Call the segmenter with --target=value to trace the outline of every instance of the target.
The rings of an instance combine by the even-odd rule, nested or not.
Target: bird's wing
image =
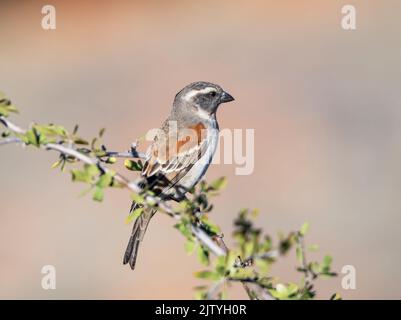
[[[162,193],[174,186],[183,178],[192,167],[205,153],[209,144],[208,141],[206,126],[202,123],[198,123],[185,129],[179,128],[174,135],[163,130],[162,135],[158,134],[148,151],[148,157],[145,162],[143,169],[142,174],[148,181],[148,188]]]
[[[193,166],[205,153],[209,145],[206,128],[202,123],[198,123],[185,130],[183,128],[176,130],[175,134],[168,135],[168,131],[165,126],[160,131],[149,148],[142,172],[143,180],[141,184],[145,189],[149,189],[159,196],[175,199],[181,199],[187,190],[178,187],[178,183],[188,172]],[[148,226],[150,220],[157,210],[145,209],[137,219],[133,227],[132,234],[125,253],[123,261],[124,264],[129,263],[133,270],[135,267],[136,259],[140,242],[141,242]],[[133,202],[130,212],[142,205]]]

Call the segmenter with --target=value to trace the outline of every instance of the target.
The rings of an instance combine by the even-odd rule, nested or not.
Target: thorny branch
[[[100,142],[105,129],[100,130],[98,135],[90,143],[77,134],[78,126],[70,133],[62,126],[52,124],[46,125],[32,124],[25,130],[7,119],[10,114],[18,112],[14,105],[0,93],[0,122],[6,129],[1,133],[0,146],[10,144],[31,145],[39,149],[58,152],[59,158],[52,167],[59,167],[63,171],[67,163],[83,163],[82,167],[71,170],[72,179],[90,185],[94,200],[102,201],[104,189],[108,187],[121,187],[130,191],[135,202],[142,204],[142,208],[159,210],[173,218],[177,222],[175,226],[186,238],[185,249],[189,253],[196,249],[201,263],[209,266],[209,270],[200,271],[195,274],[197,278],[212,280],[214,284],[210,287],[202,286],[197,287],[197,297],[205,299],[224,298],[228,284],[239,281],[243,286],[250,299],[312,299],[315,295],[312,282],[320,276],[333,276],[337,275],[331,270],[331,257],[327,254],[321,263],[315,261],[307,262],[305,256],[304,236],[309,225],[305,223],[298,232],[290,232],[287,236],[279,235],[279,245],[274,245],[269,235],[263,234],[261,229],[254,226],[250,216],[255,216],[255,211],[241,210],[234,221],[235,229],[233,233],[235,244],[230,250],[225,244],[220,229],[209,220],[207,214],[213,207],[207,198],[216,194],[225,184],[225,177],[218,179],[209,184],[202,180],[194,190],[176,190],[185,198],[169,199],[176,201],[177,205],[172,206],[173,201],[169,201],[140,186],[138,181],[132,181],[122,174],[111,169],[107,166],[116,162],[116,158],[125,158],[124,164],[127,169],[140,172],[143,168],[142,160],[147,158],[145,154],[137,151],[137,143],[133,143],[128,151],[120,152],[109,150]],[[274,278],[268,276],[271,263],[278,257],[285,254],[295,245],[300,266],[296,270],[305,274],[300,285],[293,283],[275,283]],[[135,210],[127,218],[128,223],[143,213]],[[216,255],[211,271],[210,254]],[[331,299],[340,299],[336,293]]]
[[[110,157],[125,158],[132,158],[145,159],[146,157],[147,156],[143,153],[137,151],[137,143],[135,142],[131,144],[131,147],[129,151],[124,152],[120,152],[110,151],[106,152],[106,156]]]
[[[60,143],[42,143],[41,149],[57,151],[62,155],[72,157],[86,164],[95,165],[103,172],[107,172],[111,173],[110,169],[103,165],[101,159],[90,157],[74,148],[74,144],[70,142],[67,146]],[[225,244],[222,235],[212,238],[201,228],[196,225],[191,225],[191,230],[194,236],[216,256],[226,256],[229,250]],[[158,197],[147,195],[145,199],[147,203],[154,205],[163,212],[176,220],[180,220],[181,216],[174,211],[170,205]],[[242,281],[244,288],[251,299],[257,299],[270,300],[274,299],[267,291],[262,288],[251,288],[252,282]],[[138,159],[144,159],[146,155],[136,150],[136,143],[133,143],[129,151],[123,152],[106,152],[105,156]],[[126,188],[136,193],[143,191],[136,182],[132,181],[119,173],[113,172],[113,178]],[[0,122],[9,130],[18,134],[25,134],[26,130],[16,125],[4,117],[0,115]],[[19,143],[25,144],[23,140],[17,137],[8,137],[0,141],[0,145]],[[207,298],[214,298],[215,292],[225,281],[219,281],[213,286],[208,294]]]

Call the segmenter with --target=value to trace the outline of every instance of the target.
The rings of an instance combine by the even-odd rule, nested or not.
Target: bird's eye
[[[215,97],[217,93],[214,91],[213,91],[208,94],[212,97]]]

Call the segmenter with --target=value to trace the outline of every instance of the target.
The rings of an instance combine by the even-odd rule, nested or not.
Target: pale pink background
[[[219,83],[237,98],[235,103],[223,106],[218,115],[221,128],[254,128],[256,137],[255,172],[249,176],[234,176],[234,165],[215,165],[207,172],[209,180],[225,174],[230,178],[228,188],[216,201],[212,218],[220,224],[229,238],[231,223],[240,207],[256,207],[262,209],[258,224],[271,233],[295,229],[305,221],[312,222],[307,241],[320,244],[321,252],[312,256],[319,258],[326,252],[334,255],[334,268],[340,272],[342,265],[353,264],[357,271],[357,290],[341,291],[341,278],[319,282],[319,298],[327,298],[336,290],[346,298],[401,298],[399,265],[401,261],[401,172],[400,13],[400,1],[351,1],[357,7],[357,31],[347,32],[340,27],[342,1],[240,1],[50,1],[57,8],[57,31],[41,30],[41,7],[49,1],[2,1],[0,5],[0,90],[6,92],[20,109],[21,115],[12,119],[25,126],[31,121],[61,123],[70,128],[79,122],[85,135],[93,135],[103,126],[107,126],[106,145],[122,150],[149,128],[158,126],[167,115],[175,93],[190,81],[203,80]],[[171,227],[174,222],[160,214],[152,222],[140,252],[137,270],[133,272],[121,263],[131,227],[124,224],[130,201],[126,192],[109,191],[102,205],[77,196],[84,187],[70,182],[70,175],[49,169],[57,155],[13,146],[0,148],[0,298],[110,298],[115,299],[192,298],[192,287],[199,283],[191,274],[201,268],[195,258],[184,253],[182,236]],[[41,289],[41,267],[48,263],[57,268],[57,291]],[[292,256],[284,261],[272,271],[286,280],[297,280]],[[244,298],[244,293],[235,287],[231,298]]]

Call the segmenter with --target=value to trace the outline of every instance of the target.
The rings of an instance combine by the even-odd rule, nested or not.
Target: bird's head
[[[188,85],[184,88],[176,95],[174,103],[175,105],[179,105],[186,108],[195,109],[200,116],[209,116],[216,113],[219,105],[223,103],[229,102],[235,100],[232,96],[226,92],[218,85],[212,83],[206,82],[195,82]]]

